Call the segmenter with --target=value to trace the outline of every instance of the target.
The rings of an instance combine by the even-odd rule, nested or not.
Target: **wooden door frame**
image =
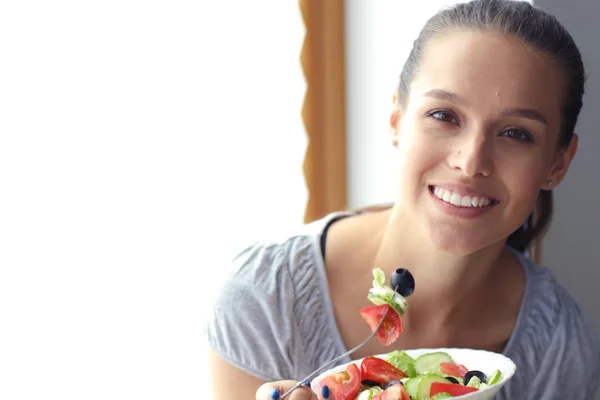
[[[300,57],[306,80],[306,90],[302,114],[308,141],[303,167],[304,176],[308,192],[308,198],[304,218],[305,222],[316,220],[334,211],[346,209],[347,203],[346,108],[345,39],[345,0],[299,0],[299,5],[305,25],[306,33]]]

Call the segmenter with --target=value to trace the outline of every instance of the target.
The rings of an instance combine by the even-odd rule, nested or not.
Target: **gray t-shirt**
[[[278,240],[258,242],[240,252],[234,260],[230,274],[213,304],[205,324],[205,335],[211,349],[232,364],[263,380],[301,379],[323,364],[347,351],[344,345],[335,322],[320,243],[324,229],[331,220],[347,214],[336,213],[302,227],[297,233]],[[535,264],[516,251],[525,272],[526,282],[525,293],[515,329],[504,351],[517,365],[517,373],[497,394],[496,399],[550,399],[593,400],[600,380],[600,342],[593,324],[577,301],[557,282],[549,269]],[[349,357],[339,364],[351,361]]]

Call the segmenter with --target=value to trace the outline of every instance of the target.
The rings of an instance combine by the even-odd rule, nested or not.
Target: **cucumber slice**
[[[376,386],[369,389],[363,391],[354,399],[357,400],[369,400],[374,396],[379,393],[383,391],[382,389],[377,386]]]
[[[481,381],[477,376],[472,376],[470,380],[468,382],[466,386],[470,387],[479,388],[482,382]]]
[[[425,400],[430,399],[430,391],[432,383],[436,382],[449,383],[443,376],[435,374],[427,374],[422,377],[419,383],[416,399],[419,400]]]
[[[433,400],[438,400],[443,399],[450,398],[454,397],[452,395],[446,392],[442,392],[435,395],[435,396],[430,399]]]
[[[404,387],[407,393],[411,398],[412,399],[417,399],[417,395],[419,387],[419,385],[424,376],[415,376],[417,377],[407,379],[404,384]]]
[[[441,373],[440,368],[440,362],[454,362],[450,355],[444,352],[433,352],[424,354],[417,358],[415,362],[415,368],[418,375],[429,373]]]
[[[496,370],[492,375],[488,377],[487,382],[487,386],[492,385],[498,383],[501,379],[502,375],[500,370]]]

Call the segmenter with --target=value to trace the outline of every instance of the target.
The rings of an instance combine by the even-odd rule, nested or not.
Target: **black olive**
[[[371,387],[380,385],[376,382],[368,380],[363,380],[361,383],[362,385]]]
[[[403,385],[401,381],[399,380],[393,380],[383,385],[382,389],[385,390],[390,387],[396,384],[400,384]]]
[[[414,291],[415,287],[415,283],[414,278],[411,273],[407,270],[403,268],[400,268],[395,270],[392,274],[391,279],[391,287],[397,292],[404,297],[410,296]]]
[[[480,371],[476,370],[472,370],[470,371],[469,371],[465,374],[463,382],[464,382],[464,385],[467,385],[470,380],[473,376],[477,376],[480,380],[483,383],[487,383],[486,377],[484,373]]]
[[[453,383],[458,384],[459,384],[459,381],[455,378],[451,376],[446,376],[445,379]]]

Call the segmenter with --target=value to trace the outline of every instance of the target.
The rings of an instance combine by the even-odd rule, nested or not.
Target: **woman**
[[[516,362],[517,374],[499,393],[497,399],[593,399],[600,376],[600,346],[596,331],[582,308],[545,267],[535,265],[522,253],[549,222],[550,191],[562,181],[576,152],[579,138],[574,133],[584,90],[584,70],[580,54],[570,35],[553,17],[523,1],[479,0],[444,10],[428,21],[417,39],[402,72],[390,119],[390,139],[397,152],[399,188],[393,207],[378,212],[339,212],[313,223],[289,238],[257,243],[241,252],[235,260],[231,277],[214,306],[207,325],[214,398],[249,399],[254,396],[263,399],[275,385],[284,390],[290,383],[264,382],[303,378],[322,364],[360,343],[371,331],[357,310],[369,304],[366,299],[374,266],[383,269],[388,275],[399,266],[411,270],[417,285],[403,320],[404,332],[392,346],[384,347],[374,340],[352,355],[354,359],[398,349],[442,347],[465,347],[502,352]],[[530,217],[538,201],[541,208],[534,225]],[[303,387],[297,396],[311,394]]]

